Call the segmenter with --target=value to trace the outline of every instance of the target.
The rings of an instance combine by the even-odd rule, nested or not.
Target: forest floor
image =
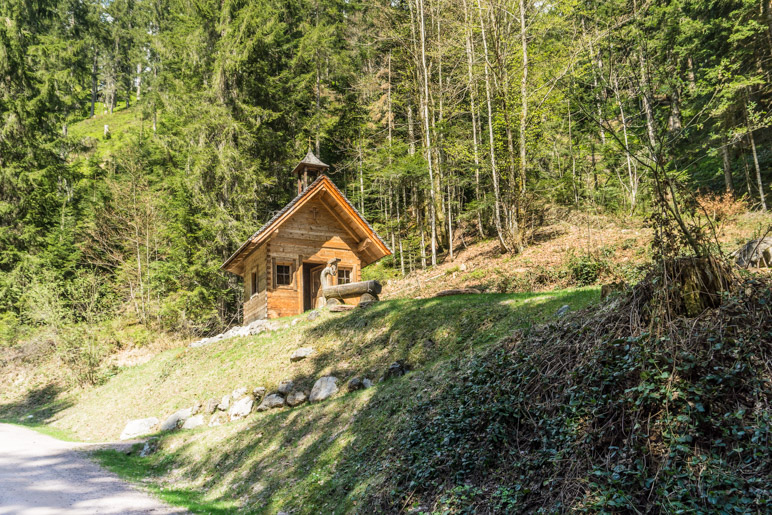
[[[651,260],[652,231],[640,217],[619,218],[600,214],[593,215],[562,208],[547,211],[546,223],[535,231],[532,243],[521,253],[514,255],[502,254],[498,242],[493,239],[478,242],[457,232],[454,243],[456,252],[451,260],[446,252],[439,256],[439,264],[434,267],[412,270],[403,277],[393,277],[385,280],[383,298],[428,298],[443,290],[459,288],[474,288],[484,292],[502,292],[547,291],[584,284],[602,284],[620,281],[634,283],[642,278],[643,269]],[[761,234],[772,225],[772,215],[759,212],[749,212],[734,216],[716,225],[716,235],[723,251],[729,253]],[[592,269],[588,278],[585,271],[588,267]]]

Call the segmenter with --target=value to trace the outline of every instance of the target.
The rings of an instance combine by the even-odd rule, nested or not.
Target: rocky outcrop
[[[326,399],[338,392],[337,381],[339,380],[333,376],[324,376],[316,381],[311,391],[309,398],[310,402],[318,402]]]
[[[556,312],[556,316],[560,317],[565,315],[566,314],[567,314],[570,309],[570,305],[562,305]]]
[[[245,387],[241,387],[236,389],[232,392],[231,397],[234,401],[237,400],[241,399],[243,397],[247,394],[247,388]]]
[[[132,420],[128,422],[120,436],[120,440],[128,440],[152,433],[160,421],[154,417],[149,418],[139,419]]]
[[[266,388],[264,387],[257,387],[253,390],[252,394],[255,400],[258,401],[264,397],[266,393]]]
[[[230,395],[226,395],[222,397],[221,401],[218,405],[217,408],[221,411],[226,411],[229,409],[230,405],[230,399],[231,399]]]

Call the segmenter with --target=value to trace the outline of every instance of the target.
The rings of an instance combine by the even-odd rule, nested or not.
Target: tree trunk
[[[466,46],[468,77],[468,86],[470,94],[470,109],[472,125],[473,145],[473,154],[475,173],[475,199],[478,204],[476,211],[476,220],[478,231],[481,237],[484,237],[481,209],[479,208],[480,196],[480,166],[477,133],[477,122],[476,91],[473,73],[474,53],[473,42],[471,34],[467,0],[463,1],[465,16]]]
[[[573,147],[572,122],[571,112],[571,108],[570,97],[568,100],[568,111],[569,151],[571,156],[572,166],[572,186],[574,197],[574,201],[577,206],[579,202],[577,185],[576,176],[576,159]]]
[[[136,96],[136,101],[139,102],[141,97],[141,69],[142,71],[141,63],[137,63],[137,75]]]
[[[730,193],[734,193],[734,188],[733,184],[732,173],[729,155],[729,143],[728,139],[726,135],[722,135],[721,146],[723,169],[725,181],[725,187],[726,191]]]
[[[627,120],[619,92],[618,78],[615,72],[614,77],[614,93],[620,112],[623,131],[623,139],[625,147],[625,152],[629,183],[630,211],[631,215],[635,210],[637,199],[638,184],[637,167],[635,170],[632,162],[627,130]]]
[[[494,138],[490,80],[489,75],[490,62],[488,56],[488,49],[484,23],[481,12],[480,0],[478,0],[478,12],[485,59],[484,76],[486,91],[486,97],[488,120],[488,126],[491,168],[494,190],[494,222],[497,235],[502,250],[509,252],[511,251],[503,236],[501,220],[501,198],[499,184],[499,178],[496,165],[495,152],[495,142]]]
[[[93,118],[95,115],[95,106],[97,94],[97,74],[98,56],[98,52],[95,47],[94,52],[94,56],[92,64],[91,85],[90,117]]]
[[[748,137],[750,141],[756,176],[757,186],[759,190],[760,202],[762,210],[766,213],[767,209],[763,184],[761,174],[753,132],[747,112],[746,113],[746,124],[748,131]]]
[[[434,178],[432,158],[432,149],[430,129],[429,102],[428,69],[426,59],[426,33],[423,0],[417,0],[418,4],[418,13],[420,28],[421,50],[421,62],[423,78],[423,88],[424,96],[422,100],[423,104],[423,111],[426,151],[426,156],[429,175],[431,242],[431,263],[433,266],[437,264],[437,238],[436,215],[436,198],[434,184]]]
[[[360,196],[360,213],[365,217],[364,204],[365,193],[364,191],[363,168],[363,162],[361,132],[358,144],[358,170],[359,174]]]

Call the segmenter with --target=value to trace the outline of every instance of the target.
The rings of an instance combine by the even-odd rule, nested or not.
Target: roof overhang
[[[238,275],[243,276],[243,264],[246,257],[271,238],[283,223],[291,217],[304,205],[312,199],[317,198],[356,243],[354,251],[359,257],[364,267],[392,253],[388,247],[371,226],[353,206],[327,176],[322,174],[310,185],[254,234],[231,255],[220,268]]]

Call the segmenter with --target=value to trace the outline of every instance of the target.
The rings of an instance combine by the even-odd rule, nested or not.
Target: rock
[[[350,380],[347,384],[348,391],[355,391],[363,389],[364,387],[363,381],[358,377],[355,377]]]
[[[223,423],[227,421],[227,419],[225,414],[221,412],[216,412],[210,419],[208,426],[211,427],[219,426],[223,424]]]
[[[570,306],[568,305],[564,305],[558,309],[556,313],[557,316],[559,317],[563,316],[570,310]]]
[[[204,407],[204,410],[206,414],[213,414],[217,409],[219,402],[219,400],[215,398],[210,398],[210,399],[206,401],[206,403]]]
[[[301,319],[299,318],[295,318],[291,323],[292,326],[294,326],[301,322]]]
[[[365,388],[369,388],[373,386],[373,382],[369,379],[368,378],[364,378],[362,381],[363,387]]]
[[[316,310],[313,310],[306,318],[307,320],[312,321],[319,317],[320,316],[320,312]]]
[[[377,296],[375,296],[368,294],[363,294],[360,299],[356,307],[361,308],[366,308],[375,304],[378,300]]]
[[[230,396],[228,395],[224,395],[226,396],[223,396],[220,403],[218,404],[217,408],[222,411],[227,411],[230,405]]]
[[[120,440],[126,440],[131,439],[148,434],[153,432],[154,428],[158,425],[159,421],[156,417],[151,417],[149,418],[132,420],[128,422],[120,436]]]
[[[343,312],[350,311],[356,308],[356,306],[344,304],[339,304],[337,305],[331,306],[329,309],[330,312]]]
[[[294,382],[291,380],[285,380],[281,381],[277,389],[278,392],[284,396],[286,396],[292,390],[294,386]]]
[[[194,348],[202,347],[214,341],[212,338],[203,338],[205,339],[198,340],[191,343],[189,347]]]
[[[318,402],[326,399],[338,392],[337,381],[339,380],[333,376],[324,376],[316,381],[311,391],[309,398],[310,402]]]
[[[262,402],[258,407],[256,411],[265,411],[269,409],[277,408],[285,406],[285,398],[278,394],[271,394],[264,398]]]
[[[235,402],[229,411],[229,417],[231,421],[238,420],[247,416],[251,413],[253,406],[254,402],[251,397],[247,396]]]
[[[264,387],[256,387],[253,391],[252,393],[255,400],[258,401],[264,397],[266,393],[266,388]]]
[[[255,335],[265,331],[265,327],[266,321],[264,320],[257,320],[250,323],[247,327],[247,335]]]
[[[385,379],[388,379],[405,375],[410,368],[403,360],[399,360],[392,363],[388,368],[384,376]]]
[[[462,263],[459,267],[459,270],[462,271],[466,271],[467,269],[467,265],[466,263]]]
[[[178,425],[186,420],[190,417],[192,412],[191,408],[179,410],[168,417],[160,426],[159,430],[164,431],[170,431],[176,429]]]
[[[199,414],[191,417],[186,420],[180,428],[184,430],[188,430],[196,428],[201,426],[205,423],[203,414]]]
[[[299,405],[303,403],[308,399],[305,393],[301,391],[294,391],[289,394],[286,399],[287,405],[294,407]]]
[[[192,416],[198,414],[201,410],[203,406],[201,401],[200,400],[196,400],[194,404],[190,409],[191,411],[190,415]]]
[[[290,362],[296,362],[305,359],[309,357],[314,353],[314,349],[310,347],[302,347],[295,350],[290,357]]]
[[[763,238],[752,240],[730,255],[735,258],[737,265],[744,268],[753,267],[772,267],[772,236]]]
[[[473,288],[461,288],[459,289],[450,289],[441,291],[434,295],[434,298],[439,297],[455,295],[478,294],[482,293],[478,290]]]
[[[236,400],[240,399],[245,396],[247,392],[247,388],[245,387],[241,387],[236,389],[231,393],[231,399]]]
[[[158,448],[158,438],[149,438],[144,444],[142,449],[139,454],[140,457],[146,457],[156,452]]]

